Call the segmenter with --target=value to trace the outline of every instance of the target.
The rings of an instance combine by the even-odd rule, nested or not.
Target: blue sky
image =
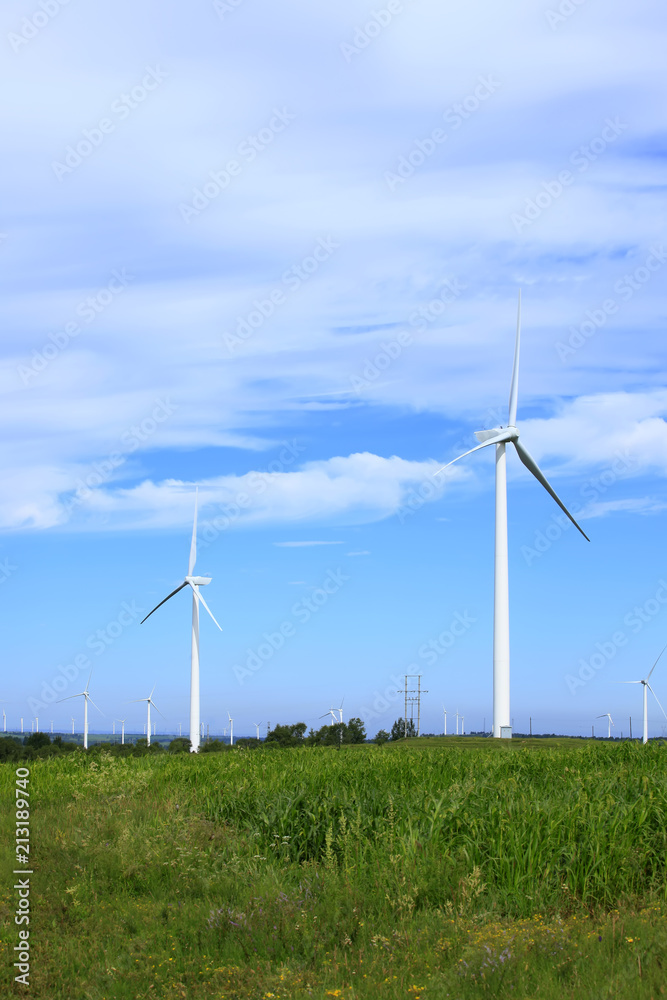
[[[664,14],[657,2],[561,4],[350,0],[317,6],[304,0],[121,4],[18,0],[0,13],[6,54],[0,70],[9,99],[0,111],[10,153],[2,160],[3,466],[0,494],[0,587],[5,619],[2,692],[10,729],[39,715],[40,728],[81,726],[79,702],[50,703],[81,689],[92,666],[91,693],[107,718],[90,716],[93,729],[121,716],[140,729],[144,709],[127,701],[153,695],[172,732],[188,718],[190,601],[181,594],[141,627],[138,619],[180,582],[186,570],[196,482],[200,488],[200,572],[214,576],[205,596],[225,631],[202,621],[202,720],[218,732],[231,712],[238,735],[254,733],[253,722],[316,720],[344,697],[346,714],[363,715],[372,734],[402,714],[402,675],[422,673],[424,730],[442,731],[442,706],[465,717],[466,730],[490,726],[493,557],[493,460],[488,450],[472,456],[434,486],[433,472],[474,443],[473,431],[506,422],[518,288],[524,296],[519,421],[522,438],[592,539],[587,545],[513,455],[508,459],[513,713],[515,729],[588,735],[596,716],[611,711],[618,733],[641,729],[641,691],[613,683],[644,677],[667,640],[667,568],[664,557],[667,387],[663,370],[667,239],[664,232]],[[653,674],[657,695],[667,705],[667,657]],[[660,735],[665,718],[652,703],[649,732]]]

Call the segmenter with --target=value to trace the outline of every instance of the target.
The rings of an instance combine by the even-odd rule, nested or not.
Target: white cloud
[[[641,497],[639,498],[631,498],[609,501],[594,502],[577,515],[580,520],[604,517],[616,513],[625,513],[647,515],[659,513],[667,509],[667,502],[661,501],[653,497]]]

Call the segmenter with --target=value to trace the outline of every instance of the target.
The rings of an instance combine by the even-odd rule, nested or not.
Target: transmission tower
[[[404,690],[397,692],[405,694],[404,725],[404,736],[407,736],[408,723],[408,719],[414,723],[415,707],[417,716],[416,729],[416,735],[420,736],[421,695],[429,692],[421,687],[421,675],[405,675],[405,686]],[[410,688],[410,684],[416,681],[417,686]]]

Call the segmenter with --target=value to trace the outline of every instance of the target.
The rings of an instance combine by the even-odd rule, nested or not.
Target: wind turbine
[[[648,741],[648,700],[647,695],[649,689],[667,720],[667,715],[649,682],[650,677],[657,664],[667,647],[666,645],[662,650],[645,679],[636,681],[626,682],[619,682],[629,684],[643,684],[643,737],[642,741],[645,745]]]
[[[74,731],[75,721],[74,717],[71,717],[72,727],[72,735],[74,735]]]
[[[255,723],[256,731],[256,737],[259,742],[260,737],[259,732],[259,731],[261,723]]]
[[[612,738],[611,737],[611,728],[614,724],[612,719],[610,713],[606,713],[595,718],[608,718],[608,739]]]
[[[516,424],[520,346],[521,311],[521,296],[519,291],[517,324],[514,359],[509,401],[509,417],[507,426],[475,432],[475,437],[481,443],[443,466],[439,473],[466,456],[484,448],[495,445],[496,454],[495,506],[494,626],[493,635],[493,736],[498,738],[504,735],[511,735],[510,690],[509,584],[508,559],[506,444],[513,444],[522,463],[551,496],[583,536],[590,541],[553,489],[529,453],[519,441],[519,431]]]
[[[448,735],[447,734],[447,712],[443,704],[444,722],[444,736]]]
[[[3,714],[3,732],[7,733],[5,732],[7,731],[6,724],[6,714],[3,706],[2,716]]]
[[[231,716],[228,711],[228,717],[230,725],[230,746],[234,746],[233,727],[233,720]]]
[[[147,738],[147,746],[150,746],[151,732],[151,704],[159,714],[164,718],[165,718],[152,700],[152,696],[156,686],[155,684],[148,698],[132,700],[130,703],[147,702],[147,724],[146,728]]]
[[[344,698],[343,698],[339,707],[337,710],[339,713],[339,722],[343,724],[343,708]]]
[[[197,752],[200,744],[200,694],[199,671],[199,604],[201,603],[221,632],[221,627],[211,612],[199,590],[201,586],[208,585],[211,581],[211,577],[192,576],[196,560],[197,538],[197,520],[198,490],[196,490],[194,520],[188,569],[188,573],[182,584],[173,591],[162,601],[142,620],[142,624],[160,607],[183,588],[189,586],[193,593],[192,616],[191,677],[190,706],[190,730],[191,752]]]
[[[78,697],[84,697],[84,749],[88,749],[88,701],[103,715],[104,715],[89,695],[89,685],[92,674],[92,670],[91,670],[85,690],[72,696],[59,700],[58,703]]]
[[[121,745],[124,745],[124,733],[125,719],[122,720],[118,719],[114,721],[121,723]]]
[[[332,724],[337,724],[338,720],[336,716],[336,710],[332,708],[318,718],[324,718],[330,715],[332,718]]]

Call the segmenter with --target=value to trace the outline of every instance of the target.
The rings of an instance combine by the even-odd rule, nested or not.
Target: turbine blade
[[[667,719],[667,714],[664,709],[656,695],[651,686],[647,682],[647,686],[653,695],[661,710],[666,719]]]
[[[514,445],[521,461],[528,470],[529,470],[556,502],[574,525],[587,541],[591,541],[567,509],[551,486],[546,478],[537,465],[537,464],[524,447],[518,440],[514,440]]]
[[[448,463],[432,474],[432,478],[436,476],[455,463],[471,454],[488,446],[509,440],[511,436],[505,429],[503,431],[462,454]]]
[[[85,696],[85,692],[82,692],[71,696],[67,696],[67,697],[63,699],[59,699],[56,703],[60,703],[66,700],[70,700],[77,697],[84,696]]]
[[[139,703],[144,701],[148,701],[148,699],[133,699],[126,703],[130,704],[135,703]]]
[[[193,531],[191,543],[188,572],[188,576],[192,576],[196,560],[197,538],[197,519],[198,497],[198,488],[197,486],[195,497],[195,509],[193,527]]]
[[[88,695],[88,699],[92,705],[96,708],[99,713],[105,717],[104,714],[95,703],[92,698]]]
[[[652,673],[661,657],[667,648],[667,644],[661,651],[646,679],[647,682],[649,680]]]
[[[153,709],[158,712],[165,721],[167,721],[166,718],[157,707],[154,702],[150,702]]]
[[[200,592],[196,588],[192,583],[190,585],[196,598],[204,607],[220,631],[223,631],[221,627],[217,621],[209,608]]]
[[[188,581],[185,581],[177,588],[172,592],[151,611],[139,624],[142,624],[161,606],[182,589],[188,585]]]
[[[519,290],[518,303],[517,325],[512,379],[511,383],[509,403],[509,424],[515,427],[518,399],[518,385],[520,345],[521,311],[521,290]]]

